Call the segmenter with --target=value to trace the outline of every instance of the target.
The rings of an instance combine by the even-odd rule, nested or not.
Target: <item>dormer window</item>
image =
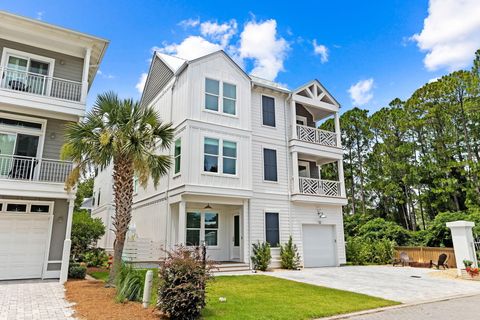
[[[230,115],[236,115],[236,85],[229,83],[211,79],[207,78],[205,80],[205,109],[211,111],[222,113]]]

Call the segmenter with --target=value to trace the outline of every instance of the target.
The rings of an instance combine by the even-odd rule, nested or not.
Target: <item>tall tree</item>
[[[131,99],[120,99],[114,92],[107,92],[98,96],[92,110],[87,115],[83,122],[72,124],[67,128],[66,142],[62,150],[63,157],[73,160],[76,164],[67,181],[67,186],[72,187],[78,180],[80,176],[89,166],[105,167],[113,161],[113,173],[115,212],[113,219],[113,225],[115,234],[114,253],[114,262],[110,272],[108,283],[112,285],[120,265],[126,236],[131,218],[133,195],[133,185],[134,173],[138,176],[140,184],[145,187],[150,177],[156,186],[161,176],[167,173],[170,166],[170,156],[163,151],[168,149],[173,137],[173,130],[170,124],[163,124],[156,111],[152,108],[143,106]]]

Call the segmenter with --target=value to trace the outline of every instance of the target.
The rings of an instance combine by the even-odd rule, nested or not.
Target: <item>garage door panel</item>
[[[303,225],[303,240],[304,262],[305,267],[318,267],[335,266],[337,265],[336,258],[336,250],[334,226],[328,225]]]
[[[49,228],[50,216],[42,215],[33,216],[29,214],[12,214],[10,215],[0,216],[0,262],[0,280],[15,279],[41,278],[45,260],[46,246]]]

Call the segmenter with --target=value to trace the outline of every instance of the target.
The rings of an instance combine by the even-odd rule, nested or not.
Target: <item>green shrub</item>
[[[280,249],[281,263],[281,267],[284,269],[295,270],[299,269],[300,265],[300,256],[298,252],[297,246],[293,243],[292,236],[290,236],[288,242],[283,245],[281,245]]]
[[[116,288],[117,290],[116,299],[118,302],[122,302],[126,300],[131,301],[142,301],[144,285],[145,281],[144,274],[142,271],[135,269],[129,264],[122,264],[119,272],[116,278]]]
[[[104,249],[100,248],[92,248],[85,252],[82,257],[81,260],[86,263],[88,267],[106,267],[108,264],[108,256]]]
[[[71,252],[72,260],[76,261],[94,245],[105,233],[105,227],[102,222],[100,218],[92,218],[88,212],[84,211],[74,212],[73,216],[71,238],[72,244],[71,248]]]
[[[178,246],[176,250],[169,252],[167,258],[159,271],[159,280],[157,308],[161,310],[164,314],[168,315],[170,319],[187,320],[199,319],[202,311],[206,304],[206,283],[210,277],[210,263],[202,260],[202,255],[200,251]]]
[[[262,243],[258,242],[257,244],[252,244],[253,255],[252,255],[251,259],[253,264],[254,270],[257,270],[266,271],[271,260],[271,251],[270,244],[266,242]]]
[[[87,270],[86,266],[79,264],[80,263],[71,262],[69,266],[68,277],[72,279],[85,279],[86,274]]]
[[[346,247],[347,261],[354,264],[358,265],[371,264],[387,264],[392,262],[394,251],[394,242],[386,239],[378,240],[373,242],[368,239],[360,238],[350,238],[347,242]]]

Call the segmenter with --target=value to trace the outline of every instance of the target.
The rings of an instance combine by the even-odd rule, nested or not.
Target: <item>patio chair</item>
[[[430,262],[431,266],[435,266],[438,270],[441,267],[443,267],[443,269],[448,269],[448,258],[449,258],[447,254],[443,253],[439,255],[438,262],[436,263],[431,260]]]
[[[405,252],[401,252],[400,254],[400,258],[398,259],[394,259],[393,264],[393,266],[400,265],[401,263],[402,267],[407,266],[409,266],[410,262],[410,259],[407,253]]]

